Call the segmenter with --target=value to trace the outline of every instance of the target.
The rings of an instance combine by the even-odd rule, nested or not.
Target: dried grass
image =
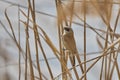
[[[113,73],[116,71],[117,76],[119,80],[120,80],[120,70],[118,55],[119,57],[120,41],[120,35],[116,32],[118,25],[120,13],[120,7],[115,21],[115,26],[111,26],[111,22],[114,5],[119,5],[120,3],[119,1],[109,0],[89,0],[91,1],[83,0],[80,1],[76,0],[55,0],[56,7],[57,17],[56,16],[41,12],[36,11],[35,8],[35,0],[28,0],[28,5],[27,7],[9,2],[5,0],[4,2],[7,3],[14,5],[14,6],[18,7],[18,37],[16,37],[14,27],[9,17],[10,16],[7,12],[7,10],[12,6],[10,6],[6,8],[4,13],[9,25],[9,27],[12,33],[9,32],[7,28],[3,23],[4,22],[0,21],[1,26],[2,26],[15,43],[19,50],[18,52],[19,56],[18,63],[19,74],[18,75],[18,79],[21,80],[22,70],[21,63],[21,59],[23,56],[24,60],[24,68],[25,66],[24,75],[24,80],[28,80],[29,78],[32,80],[48,80],[46,75],[44,75],[42,71],[43,67],[41,67],[41,63],[40,62],[42,61],[39,56],[42,54],[44,58],[43,61],[45,61],[49,75],[50,75],[50,80],[60,80],[58,79],[67,80],[74,80],[72,79],[81,80],[89,80],[88,75],[87,73],[101,60],[99,76],[98,80],[112,80],[114,75]],[[82,51],[84,51],[83,55],[77,54],[75,55],[78,63],[76,66],[71,66],[71,68],[70,69],[68,65],[67,67],[68,54],[67,56],[66,53],[63,49],[64,44],[63,46],[61,35],[63,34],[63,30],[64,26],[68,26],[68,24],[71,28],[74,24],[78,25],[82,27],[83,27],[84,47],[83,45],[84,50]],[[45,31],[41,26],[36,23],[36,13],[42,14],[48,16],[56,18],[57,24],[58,33],[59,43],[59,49],[57,49],[56,45],[51,40]],[[93,31],[96,35],[96,40],[101,50],[101,52],[98,51],[99,55],[93,58],[89,59],[87,59],[88,54],[89,55],[94,55],[94,51],[90,54],[87,53],[87,39],[86,32],[87,34],[87,29],[89,29]],[[49,47],[52,51],[55,57],[51,59],[57,59],[61,65],[61,73],[56,76],[54,75],[53,70],[49,61],[50,61],[51,57],[50,59],[47,58],[47,54],[44,47],[42,41],[41,43],[42,38],[44,41]],[[87,23],[87,20],[88,16],[92,16],[95,15],[94,17],[100,17],[103,22],[104,22],[105,26],[104,25],[105,30],[101,29],[98,29]],[[34,39],[33,43],[35,43],[35,50],[34,52],[36,56],[36,60],[34,61],[33,61],[31,53],[31,47],[30,36],[29,31],[32,30],[34,35]],[[25,34],[25,50],[21,45],[21,34],[20,36],[21,30],[21,24],[24,24]],[[76,22],[73,20],[75,20],[74,16],[75,17],[83,23]],[[21,15],[25,17],[27,19],[25,20],[20,19]],[[25,12],[21,9],[27,9],[27,12]],[[87,63],[90,63],[91,61],[91,65],[87,66]],[[5,77],[9,78],[9,76],[5,74]],[[83,60],[82,61],[81,56],[83,56]],[[41,53],[38,53],[40,49]],[[1,56],[7,56],[5,55],[0,55]],[[37,73],[39,75],[34,75]],[[74,74],[75,76],[72,75]]]

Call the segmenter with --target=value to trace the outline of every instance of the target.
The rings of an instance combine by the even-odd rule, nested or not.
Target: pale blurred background
[[[18,49],[16,45],[12,39],[9,36],[0,24],[0,80],[18,80],[18,55]],[[55,4],[55,0],[35,0],[36,11],[40,11],[41,13],[37,13],[36,12],[37,24],[39,24],[40,25],[50,38],[54,45],[59,49],[58,39],[57,28],[57,18],[54,16],[58,16],[57,15]],[[26,8],[22,8],[25,7],[27,7],[27,0],[0,0],[0,20],[10,32],[11,33],[8,22],[6,20],[4,12],[7,7],[9,7],[7,11],[7,15],[8,14],[12,24],[14,26],[14,30],[16,34],[17,37],[18,35],[18,8],[17,6],[13,6],[13,4],[18,4],[22,6],[23,6],[21,9],[26,12],[27,11]],[[51,50],[46,44],[43,40],[42,42],[44,47],[47,54],[47,58],[53,58],[49,60],[50,65],[52,69],[55,78],[58,74],[62,73],[61,72],[61,66],[58,61],[53,54]],[[93,52],[97,52],[101,51],[101,50],[96,41],[96,33],[89,29],[87,29],[87,53]],[[79,26],[81,25],[73,24],[72,27],[74,31],[75,35],[75,38],[77,45],[78,50],[80,54],[82,54],[84,49],[83,46],[84,39],[83,38],[83,27]],[[87,23],[91,25],[96,28],[103,29],[104,31],[104,27],[105,25],[103,22],[100,17],[95,14],[95,15],[96,16],[92,15],[87,16]],[[98,80],[99,74],[100,74],[100,70],[101,60],[87,73],[88,75],[88,80]],[[49,80],[50,76],[49,75],[42,55],[40,55],[40,62],[43,74],[46,76],[47,76],[48,80]],[[21,45],[24,50],[25,44],[25,28],[23,24],[21,22]],[[118,6],[114,5],[115,7],[113,10],[114,15],[112,19],[111,25],[114,25],[115,20],[118,10]],[[31,39],[31,44],[33,47],[31,47],[31,49],[32,59],[35,60],[35,58],[33,40]],[[23,57],[21,61],[22,71],[22,75],[21,80],[24,80],[24,62]],[[88,56],[87,55],[87,59],[90,59],[98,55],[100,53]],[[74,21],[75,21],[82,24],[84,24],[80,21],[75,17],[74,16]],[[116,78],[116,72],[113,77],[113,80],[118,80],[117,76]],[[20,19],[22,20],[26,19],[21,13]],[[76,5],[76,13],[79,14],[80,14],[79,9],[78,10]],[[33,34],[31,30],[30,34],[31,38],[33,37]],[[119,30],[120,30],[118,27],[117,32],[118,33],[120,33]],[[91,62],[87,64],[88,67],[91,63]],[[64,3],[66,1],[64,0],[63,0]],[[120,21],[118,24],[119,24],[120,27]],[[92,6],[90,9],[92,10]],[[12,7],[11,5],[12,3]],[[42,15],[42,11],[43,13]],[[66,0],[67,1],[69,0]]]

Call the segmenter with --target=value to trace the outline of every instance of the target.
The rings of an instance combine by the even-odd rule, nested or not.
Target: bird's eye
[[[70,29],[68,28],[63,28],[67,31],[70,31]]]

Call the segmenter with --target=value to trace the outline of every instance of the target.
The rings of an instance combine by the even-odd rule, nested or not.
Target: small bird
[[[75,41],[74,37],[74,33],[71,27],[64,27],[64,32],[62,36],[63,42],[63,44],[65,48],[65,50],[67,50],[71,53],[69,54],[71,61],[72,65],[75,66],[75,53],[77,53],[77,50]]]

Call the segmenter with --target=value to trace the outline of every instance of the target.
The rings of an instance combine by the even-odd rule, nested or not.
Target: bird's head
[[[73,33],[73,31],[71,27],[64,27],[64,32],[67,33]]]

